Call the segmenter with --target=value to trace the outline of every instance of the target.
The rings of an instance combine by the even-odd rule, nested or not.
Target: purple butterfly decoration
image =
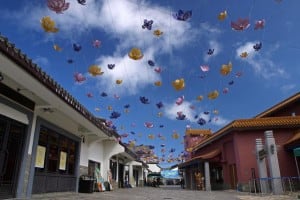
[[[255,51],[259,51],[262,47],[262,43],[260,42],[258,43],[256,43],[253,47]]]
[[[153,67],[154,65],[155,67],[155,65],[154,61],[150,60],[148,60],[148,64]]]
[[[149,20],[149,21],[146,19],[144,19],[144,25],[143,23],[142,28],[145,29],[145,28],[149,30],[153,29],[152,28],[153,20]]]
[[[179,120],[185,120],[186,119],[186,115],[185,115],[181,112],[177,112],[177,116],[176,119]]]
[[[173,14],[173,17],[178,20],[182,21],[186,21],[191,18],[192,14],[192,11],[191,10],[189,11],[178,10],[178,12]]]
[[[114,70],[115,65],[116,64],[108,64],[108,69],[112,70],[113,68]]]

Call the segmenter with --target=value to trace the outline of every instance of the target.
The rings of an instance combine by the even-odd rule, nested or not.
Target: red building
[[[249,180],[259,178],[258,160],[257,158],[258,154],[256,150],[256,139],[261,138],[264,144],[265,140],[264,132],[269,130],[273,131],[273,135],[275,140],[276,146],[272,153],[277,153],[278,161],[278,165],[281,177],[299,177],[298,163],[300,164],[299,154],[295,152],[300,148],[300,93],[298,93],[264,111],[253,118],[247,119],[238,119],[233,121],[200,142],[192,148],[191,157],[183,163],[179,165],[179,169],[183,172],[185,179],[186,187],[190,189],[238,189],[246,191],[249,190]],[[267,176],[271,178],[270,170],[271,166],[267,163]]]

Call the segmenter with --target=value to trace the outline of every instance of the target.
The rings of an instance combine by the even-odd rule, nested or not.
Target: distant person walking
[[[180,181],[181,187],[183,190],[184,188],[184,183],[185,185],[184,180],[184,178],[182,177]]]

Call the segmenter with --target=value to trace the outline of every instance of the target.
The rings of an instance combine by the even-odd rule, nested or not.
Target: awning
[[[216,149],[214,150],[204,154],[202,154],[191,159],[185,162],[178,165],[179,168],[181,168],[192,165],[197,163],[197,161],[199,162],[205,160],[211,159],[215,157],[221,153],[221,150],[220,149]]]
[[[287,145],[292,143],[298,140],[300,140],[300,131],[299,131],[291,137],[288,141],[283,144],[286,145]]]

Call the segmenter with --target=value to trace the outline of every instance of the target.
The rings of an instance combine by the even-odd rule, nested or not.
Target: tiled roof
[[[196,146],[193,148],[193,152],[194,151],[204,146],[210,142],[232,131],[236,130],[240,131],[241,130],[254,130],[272,128],[299,128],[300,126],[300,117],[296,116],[285,116],[283,117],[275,117],[261,118],[243,119],[235,120],[230,123],[213,134],[208,138],[202,141]]]
[[[71,95],[52,78],[41,69],[37,64],[32,62],[32,60],[26,54],[22,53],[20,49],[16,48],[15,45],[9,42],[8,39],[0,35],[0,51],[6,56],[14,62],[21,68],[31,75],[43,85],[56,95],[67,104],[71,106],[74,110],[78,111],[81,115],[87,119],[105,133],[106,135],[111,136],[119,137],[118,133],[110,129],[103,124],[103,120],[100,120],[96,117],[81,104]]]
[[[212,133],[210,129],[186,129],[186,130],[185,134],[188,135],[196,136],[197,135],[202,135],[200,134],[205,135],[211,135]]]
[[[269,116],[269,115],[277,110],[278,110],[287,105],[298,100],[300,100],[300,92],[298,93],[297,93],[290,97],[282,101],[268,109],[259,114],[254,117],[255,118],[260,118]]]

